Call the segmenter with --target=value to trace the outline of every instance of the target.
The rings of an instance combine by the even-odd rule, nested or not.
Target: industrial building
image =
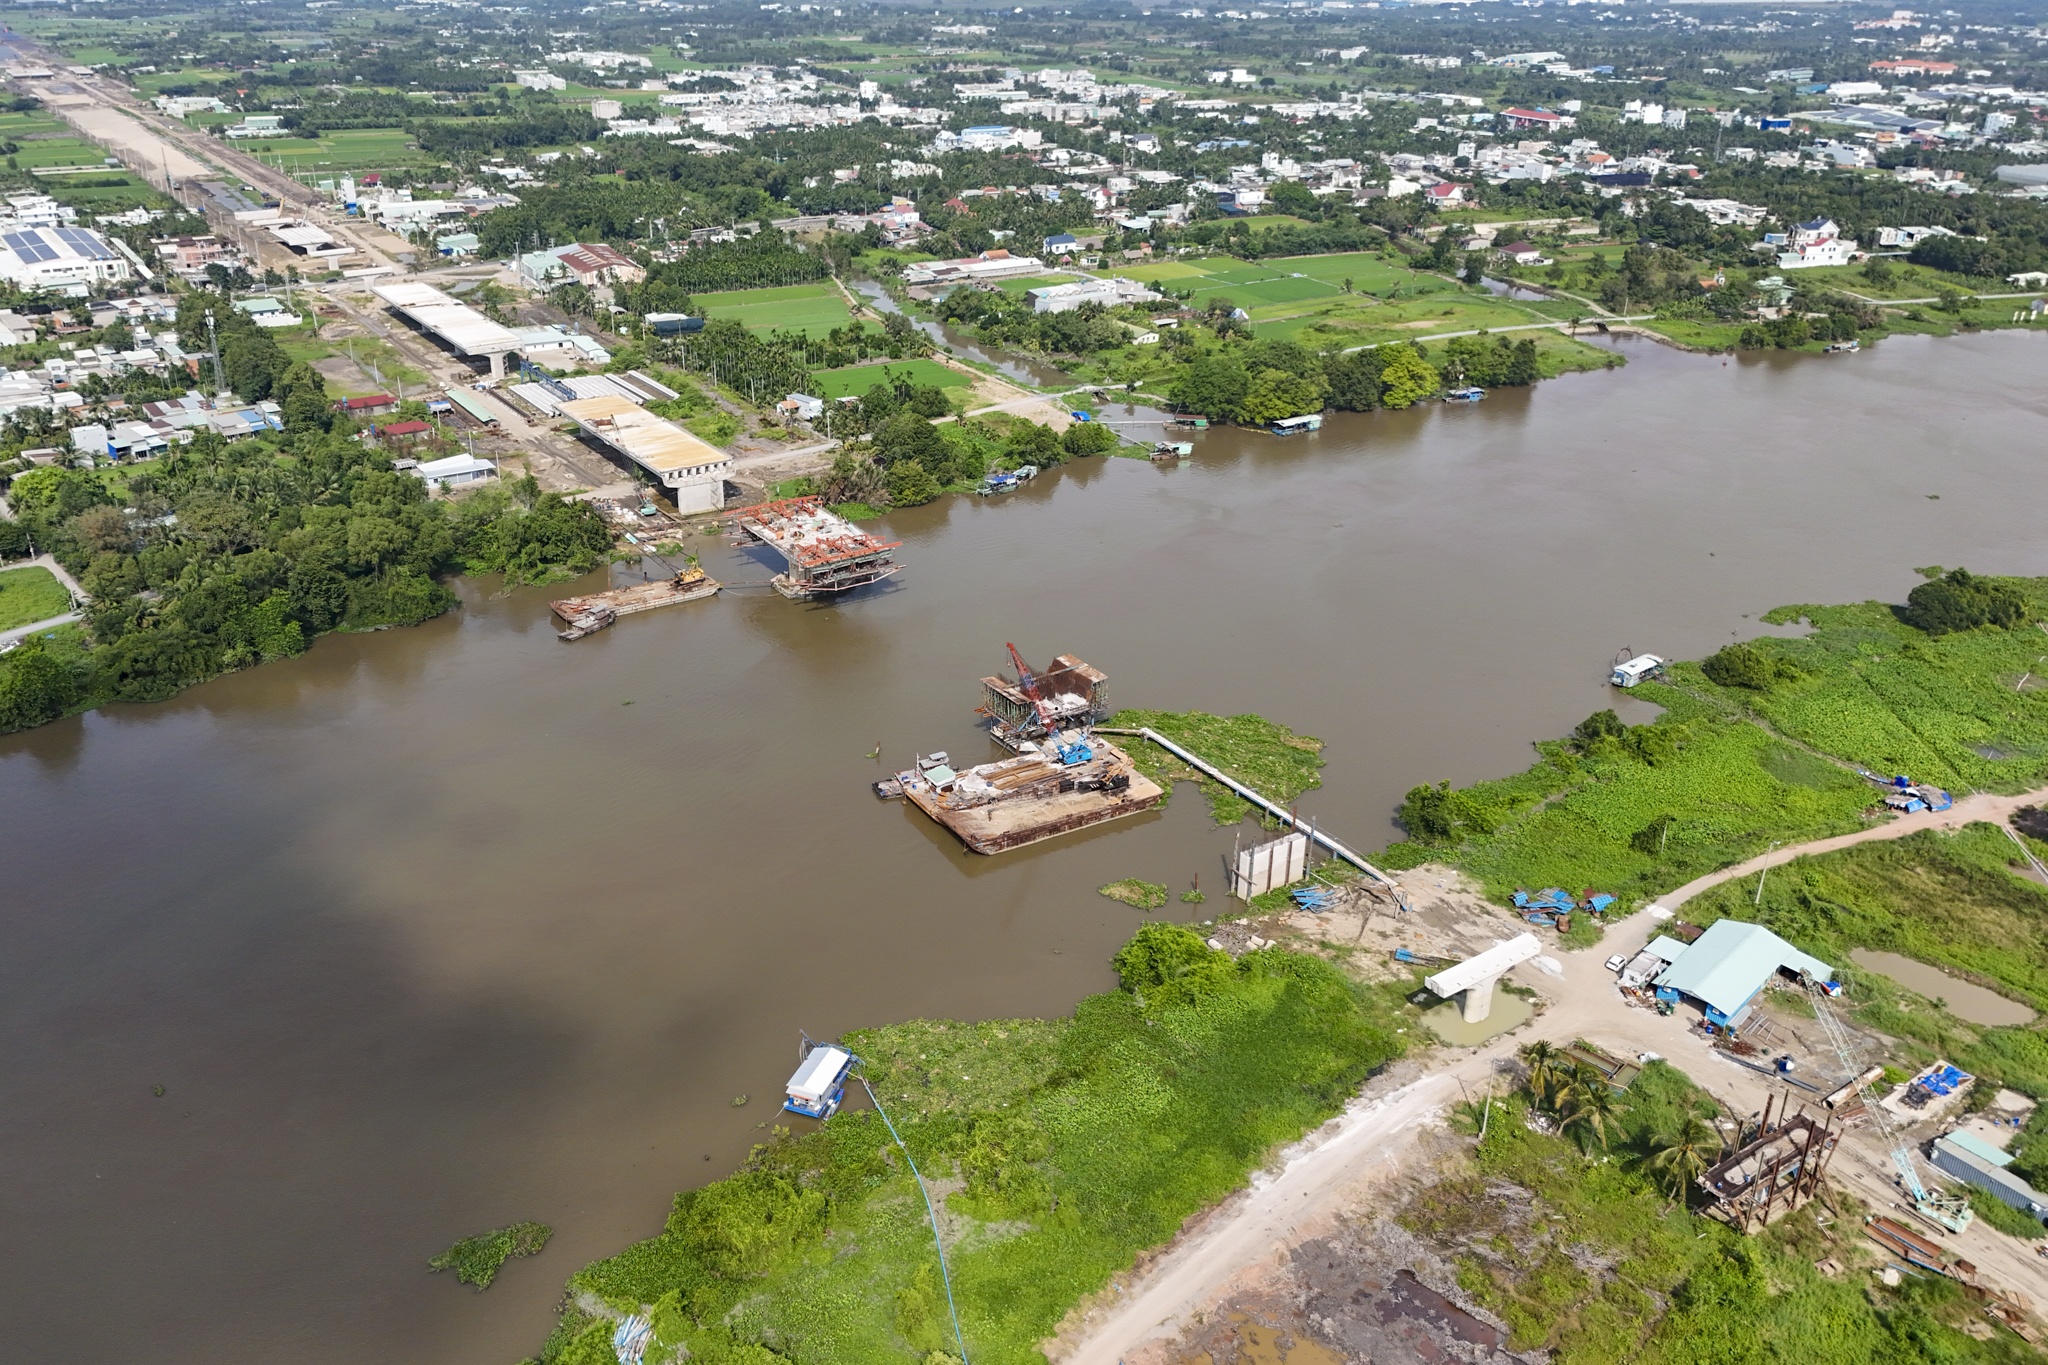
[[[2015,1158],[1966,1130],[1959,1129],[1935,1140],[1930,1155],[1930,1163],[1946,1175],[1986,1191],[2008,1205],[2038,1219],[2048,1216],[2048,1195],[2038,1191],[2007,1169]]]
[[[129,255],[114,248],[104,236],[92,230],[66,226],[26,227],[0,233],[0,278],[20,289],[83,294],[95,286],[131,279],[137,272]]]
[[[1762,990],[1782,973],[1829,982],[1834,969],[1797,949],[1761,925],[1723,919],[1710,926],[1655,978],[1656,994],[1660,1001],[1690,1000],[1701,1006],[1708,1022],[1722,1028],[1740,1028]],[[1666,941],[1666,952],[1676,944]]]

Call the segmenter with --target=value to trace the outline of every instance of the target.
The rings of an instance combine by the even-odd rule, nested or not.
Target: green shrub
[[[785,1251],[823,1232],[827,1198],[817,1190],[800,1188],[787,1174],[757,1168],[692,1193],[679,1202],[676,1224],[689,1248],[716,1273],[729,1278],[751,1277],[765,1272]]]
[[[1701,663],[1700,668],[1709,680],[1722,686],[1762,691],[1779,681],[1799,677],[1799,671],[1796,667],[1765,652],[1752,644],[1736,643],[1724,647]]]
[[[1990,625],[2010,628],[2024,623],[2030,614],[2026,597],[2011,583],[1974,576],[1965,569],[1957,568],[1934,580],[1920,584],[1911,591],[1900,619],[1931,635],[1944,635]]]
[[[545,1248],[553,1232],[547,1225],[531,1221],[516,1223],[508,1227],[462,1239],[444,1252],[429,1260],[428,1267],[433,1272],[455,1269],[459,1281],[476,1286],[480,1290],[487,1289],[504,1263],[510,1258],[536,1255]]]

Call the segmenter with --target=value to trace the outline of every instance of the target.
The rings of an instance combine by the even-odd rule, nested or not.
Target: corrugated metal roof
[[[1657,986],[1676,990],[1706,1003],[1726,1016],[1741,1008],[1781,969],[1810,973],[1822,982],[1832,979],[1833,968],[1790,945],[1763,926],[1725,919],[1715,923],[1657,978]]]
[[[703,466],[729,463],[731,456],[676,425],[647,412],[628,398],[609,394],[560,403],[560,413],[658,475]]]
[[[1981,1138],[1965,1130],[1957,1130],[1946,1135],[1944,1140],[1999,1168],[2009,1166],[2015,1158],[2011,1154],[1998,1148]]]

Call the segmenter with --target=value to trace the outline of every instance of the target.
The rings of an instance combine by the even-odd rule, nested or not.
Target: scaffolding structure
[[[1039,674],[1013,654],[1018,679],[995,675],[982,678],[983,702],[975,711],[990,722],[991,738],[1016,752],[1024,743],[1043,741],[1059,730],[1085,729],[1110,715],[1106,675],[1071,654],[1056,655],[1050,668]]]
[[[741,533],[773,549],[785,560],[786,570],[772,580],[777,590],[794,599],[834,595],[887,579],[899,571],[892,552],[901,547],[901,541],[886,541],[862,531],[828,508],[820,497],[806,496],[766,502],[726,514]]]
[[[1699,1185],[1715,1200],[1714,1212],[1743,1232],[1766,1227],[1775,1211],[1792,1211],[1817,1194],[1827,1165],[1841,1137],[1832,1117],[1814,1118],[1801,1109],[1788,1117],[1789,1098],[1782,1101],[1775,1124],[1771,1115],[1775,1096],[1767,1098],[1760,1118],[1745,1131],[1733,1150],[1700,1176]]]

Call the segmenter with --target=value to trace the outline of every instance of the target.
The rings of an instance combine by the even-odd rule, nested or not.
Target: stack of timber
[[[716,594],[723,585],[695,565],[666,579],[551,602],[552,612],[565,623],[558,638],[572,642],[611,626],[621,616],[697,600]]]

